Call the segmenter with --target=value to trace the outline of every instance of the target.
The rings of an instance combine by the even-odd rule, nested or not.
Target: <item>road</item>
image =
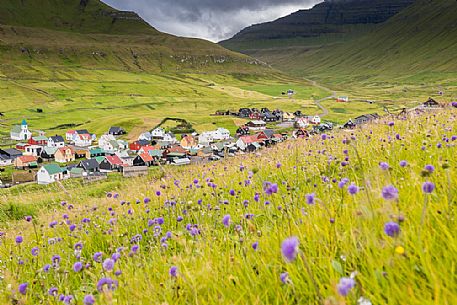
[[[314,86],[322,89],[326,91],[328,91],[332,93],[331,95],[317,100],[314,100],[315,104],[322,110],[322,112],[319,116],[324,117],[328,115],[329,114],[329,110],[322,105],[321,102],[327,100],[336,98],[336,92],[328,88],[317,83],[316,81],[308,79],[305,78],[305,80],[309,82]]]

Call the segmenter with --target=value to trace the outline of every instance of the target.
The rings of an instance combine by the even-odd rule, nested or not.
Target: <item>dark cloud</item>
[[[102,0],[106,3],[122,10],[129,10],[137,12],[147,21],[159,30],[181,36],[198,37],[216,41],[231,37],[243,28],[252,24],[268,21],[272,20],[300,9],[307,8],[316,3],[322,1],[316,0]]]

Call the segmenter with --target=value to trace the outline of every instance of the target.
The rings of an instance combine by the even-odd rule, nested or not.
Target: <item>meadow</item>
[[[0,197],[25,207],[49,200],[49,208],[30,211],[22,220],[2,222],[0,281],[1,303],[38,304],[266,304],[456,304],[457,298],[455,217],[456,191],[456,113],[454,108],[396,119],[385,117],[378,122],[355,130],[339,130],[305,139],[291,140],[253,155],[241,156],[205,165],[177,168],[163,167],[153,176],[131,180],[102,189],[93,196],[63,188],[56,192],[2,190]]]

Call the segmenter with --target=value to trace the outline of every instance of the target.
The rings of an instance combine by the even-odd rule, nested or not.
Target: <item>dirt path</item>
[[[305,78],[305,80],[309,82],[314,86],[324,90],[332,93],[331,95],[317,100],[314,100],[315,104],[322,110],[322,112],[319,116],[324,117],[328,115],[329,114],[329,110],[322,105],[321,102],[327,100],[336,98],[336,92],[328,88],[317,83],[316,81],[308,79]]]

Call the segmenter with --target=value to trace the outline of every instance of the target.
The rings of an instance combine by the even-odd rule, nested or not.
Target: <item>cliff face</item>
[[[320,3],[308,10],[301,10],[272,22],[254,25],[243,30],[227,41],[242,41],[254,39],[279,39],[301,37],[315,37],[322,34],[337,33],[341,33],[347,30],[344,26],[348,26],[382,23],[416,1],[414,0],[329,0]]]

